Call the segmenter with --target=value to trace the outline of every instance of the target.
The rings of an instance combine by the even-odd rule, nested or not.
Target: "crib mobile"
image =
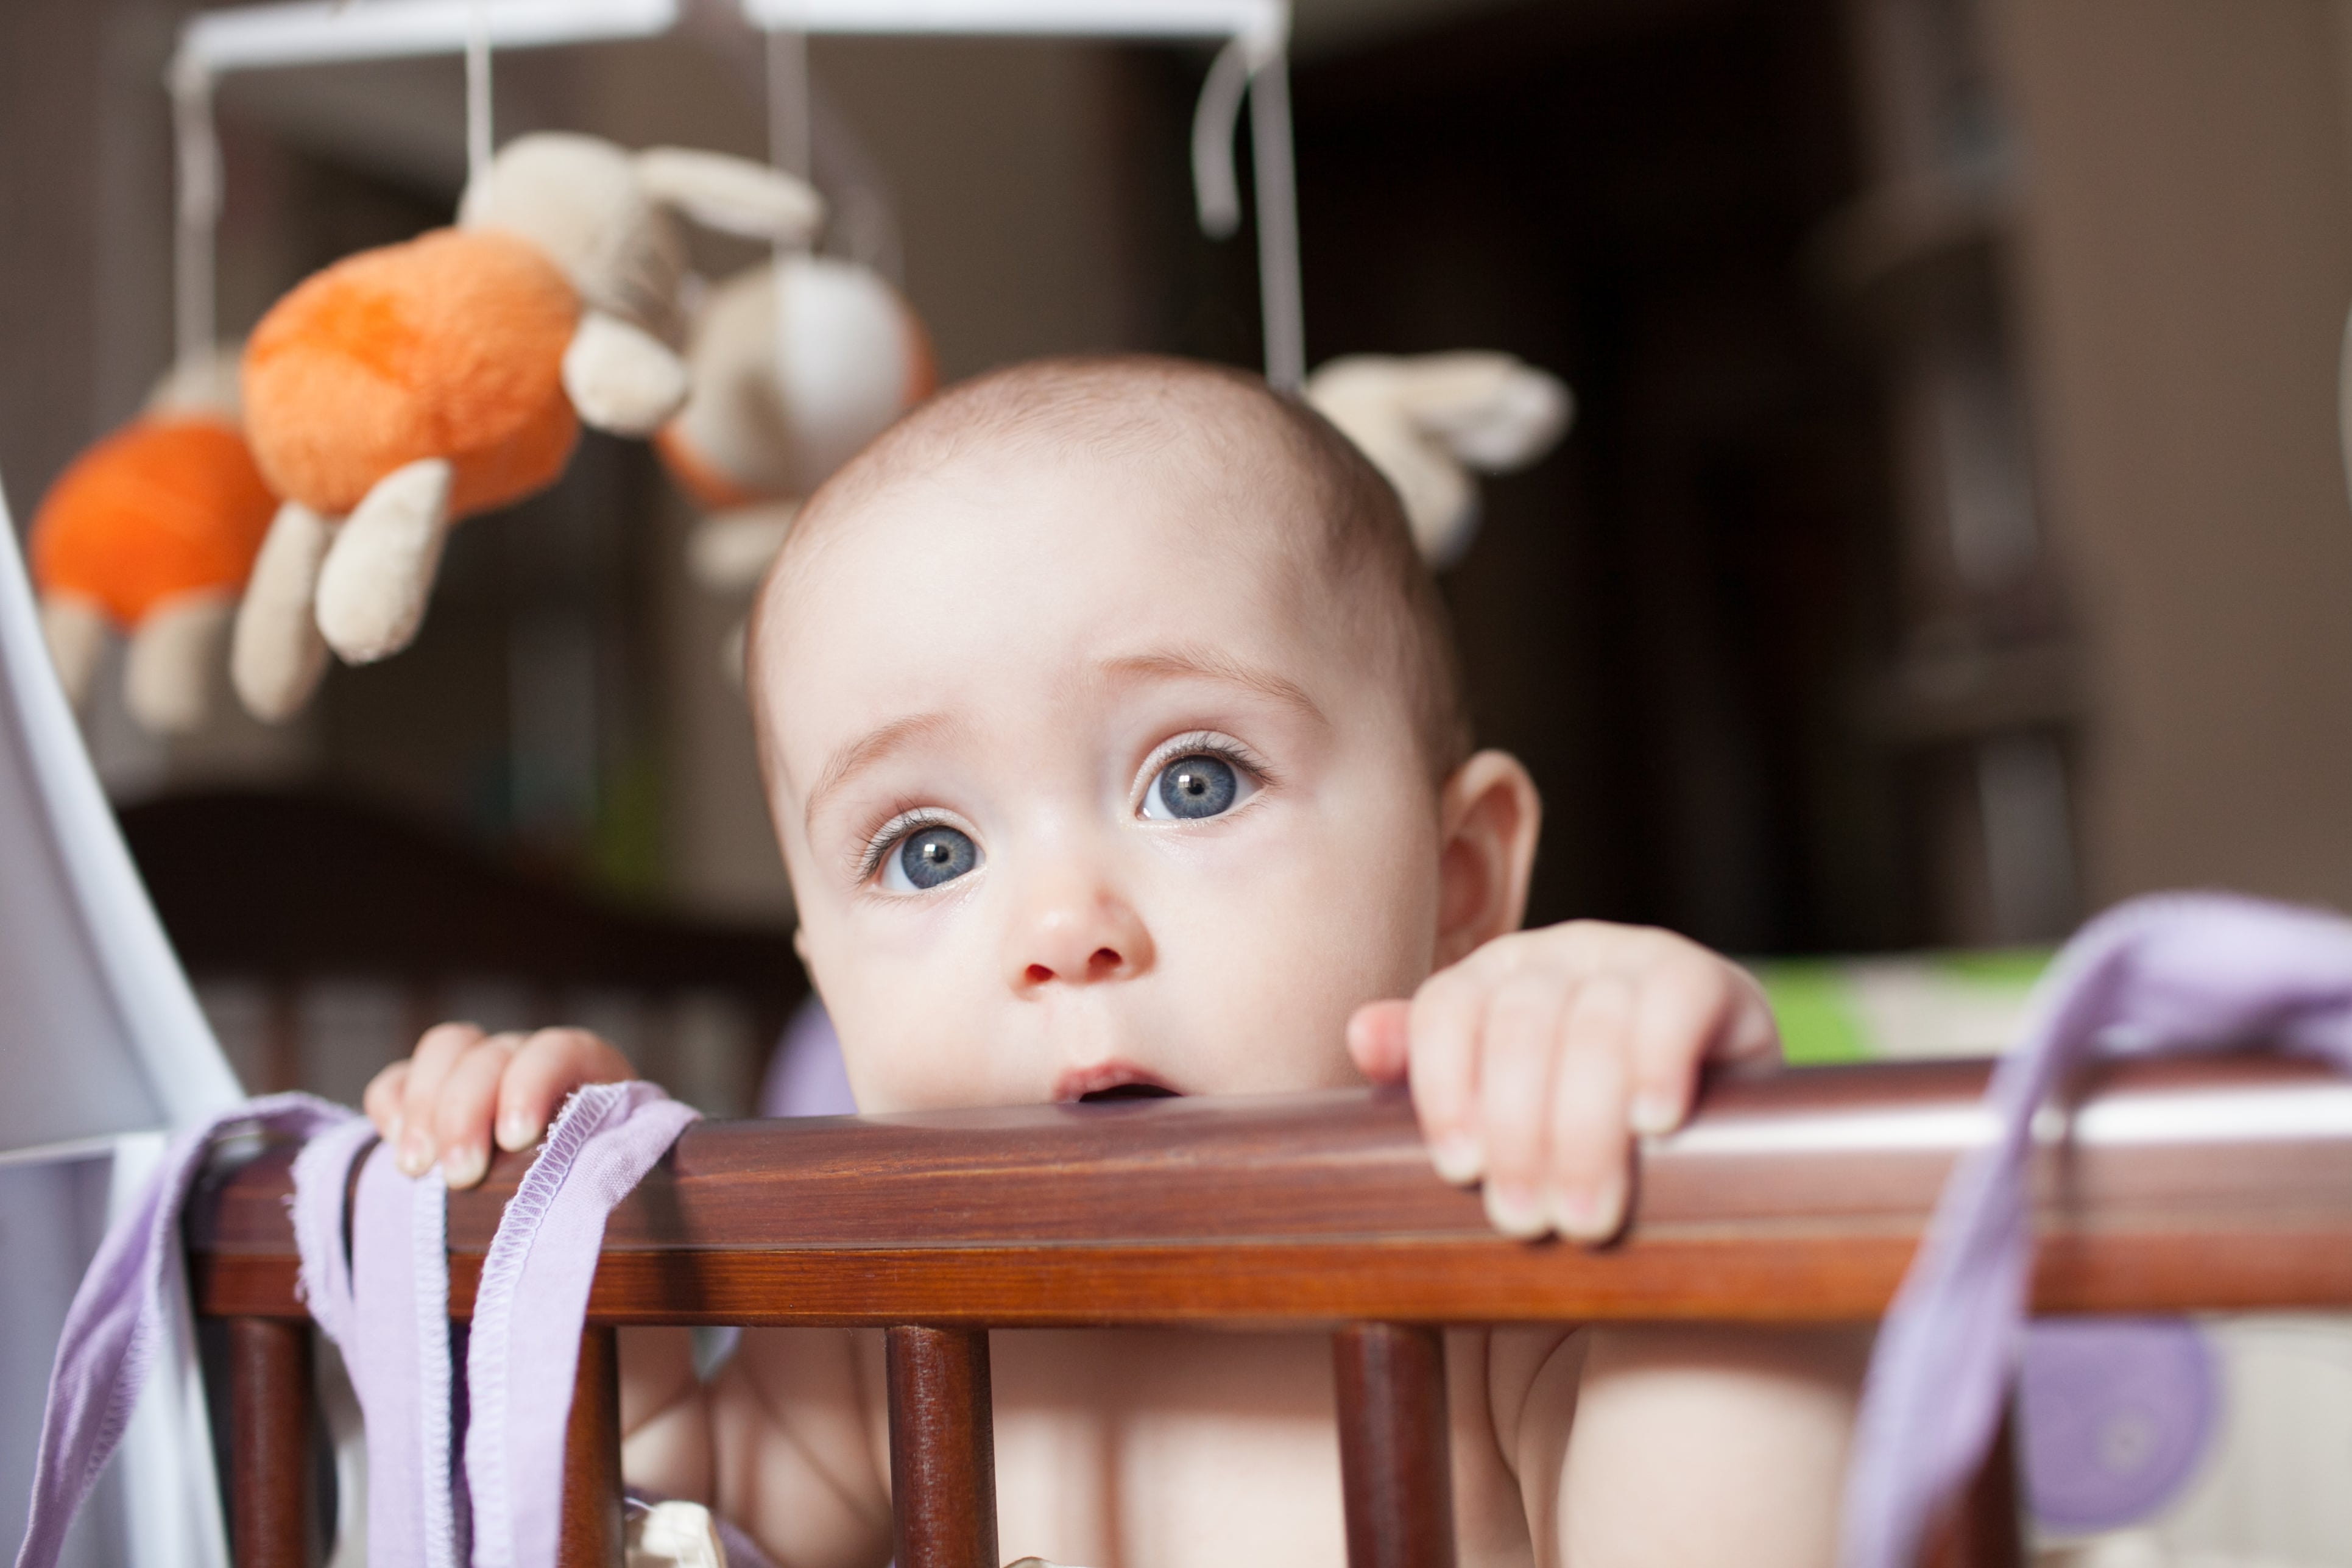
[[[1423,557],[1441,567],[1459,558],[1475,527],[1475,472],[1506,472],[1541,458],[1567,429],[1572,402],[1558,379],[1500,353],[1346,358],[1306,377],[1284,60],[1285,0],[744,0],[747,19],[766,31],[772,167],[679,148],[631,153],[593,137],[540,132],[493,144],[491,49],[649,35],[677,24],[675,0],[379,0],[363,7],[268,6],[208,14],[191,23],[171,73],[180,164],[174,284],[178,362],[146,416],[86,454],[57,485],[36,521],[34,564],[52,658],[76,701],[86,696],[110,626],[131,635],[125,703],[136,722],[161,734],[201,727],[224,640],[236,693],[257,718],[283,721],[306,706],[332,656],[358,665],[401,652],[420,629],[450,525],[549,486],[567,465],[580,425],[655,440],[666,468],[703,513],[688,542],[689,574],[711,592],[742,596],[779,550],[801,501],[838,465],[937,384],[925,328],[871,259],[814,255],[824,206],[804,179],[813,136],[803,38],[812,32],[993,34],[1223,39],[1196,110],[1192,151],[1201,222],[1212,235],[1231,236],[1242,216],[1230,146],[1244,97],[1252,106],[1267,380],[1304,396],[1360,447],[1398,488]],[[223,179],[209,107],[214,80],[231,70],[462,50],[467,61],[467,183],[455,226],[343,258],[300,284],[264,315],[240,355],[214,342],[214,251]],[[686,272],[680,219],[772,243],[774,258],[707,290]],[[740,672],[740,622],[721,657]],[[225,358],[241,358],[241,384],[218,374]]]

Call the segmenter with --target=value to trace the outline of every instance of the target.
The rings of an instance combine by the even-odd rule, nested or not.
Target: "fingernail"
[[[1443,1137],[1431,1146],[1430,1154],[1433,1167],[1443,1181],[1454,1185],[1466,1185],[1477,1181],[1485,1171],[1483,1150],[1477,1140],[1465,1133],[1452,1133]]]
[[[451,1187],[460,1188],[470,1186],[479,1180],[487,1169],[488,1159],[486,1151],[478,1145],[468,1145],[447,1152],[443,1157],[442,1164],[445,1179]]]
[[[397,1165],[402,1173],[413,1177],[422,1175],[433,1163],[434,1151],[429,1141],[420,1133],[404,1136],[398,1145]]]
[[[1629,1116],[1630,1126],[1636,1134],[1643,1136],[1658,1136],[1673,1131],[1681,1121],[1681,1106],[1672,1095],[1654,1090],[1638,1093],[1632,1101]]]
[[[1494,1228],[1512,1237],[1529,1238],[1542,1236],[1551,1227],[1543,1202],[1534,1191],[1489,1181],[1483,1189],[1486,1212]]]
[[[1622,1175],[1612,1176],[1596,1186],[1556,1192],[1549,1205],[1552,1223],[1563,1236],[1579,1242],[1596,1243],[1611,1239],[1622,1226],[1627,1189]]]
[[[507,1117],[499,1125],[498,1140],[501,1147],[510,1152],[522,1150],[536,1142],[541,1131],[538,1122],[526,1114],[517,1113]]]

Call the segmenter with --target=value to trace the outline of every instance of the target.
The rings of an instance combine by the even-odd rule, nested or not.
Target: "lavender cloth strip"
[[[484,1263],[477,1293],[467,1359],[468,1423],[465,1446],[465,1478],[474,1501],[472,1568],[554,1568],[559,1536],[564,1437],[588,1294],[609,1212],[666,1152],[698,1113],[644,1082],[589,1086],[574,1093],[507,1206]]]
[[[173,1295],[165,1289],[166,1270],[179,1265],[179,1216],[214,1138],[225,1129],[246,1126],[306,1138],[350,1119],[353,1112],[307,1094],[281,1094],[251,1100],[176,1137],[131,1213],[106,1235],[68,1309],[48,1387],[26,1530],[16,1558],[17,1568],[54,1568],[68,1530],[120,1442],[169,1326]]]
[[[455,1417],[446,1250],[446,1190],[437,1175],[414,1180],[399,1173],[390,1146],[378,1143],[362,1169],[352,1204],[352,1332],[341,1345],[363,1418],[368,1466],[368,1557],[378,1568],[459,1568],[451,1452]]]
[[[1997,1136],[1957,1166],[1878,1338],[1858,1418],[1845,1497],[1841,1563],[1844,1568],[1912,1568],[1932,1522],[1980,1464],[1998,1423],[2021,1340],[2031,1257],[2026,1177],[2033,1117],[2065,1074],[2091,1058],[2269,1044],[2352,1069],[2352,923],[2335,915],[2224,894],[2148,897],[2116,908],[2086,926],[2063,952],[2038,990],[2023,1040],[1996,1066],[1985,1100]]]

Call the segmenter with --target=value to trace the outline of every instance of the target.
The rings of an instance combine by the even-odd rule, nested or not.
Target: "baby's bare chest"
[[[1235,1563],[1277,1563],[1300,1568],[1343,1568],[1347,1557],[1329,1341],[1323,1336],[1040,1331],[994,1333],[992,1347],[1001,1556],[1009,1561],[1027,1554],[1087,1568],[1228,1568]]]

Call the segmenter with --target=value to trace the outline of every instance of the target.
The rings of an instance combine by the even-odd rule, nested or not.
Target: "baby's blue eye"
[[[1244,792],[1244,781],[1231,763],[1211,753],[1198,753],[1173,760],[1160,771],[1146,799],[1146,816],[1166,819],[1190,820],[1214,817],[1232,808]]]
[[[931,826],[908,835],[885,858],[883,884],[891,890],[908,892],[926,890],[944,884],[974,870],[980,863],[979,847],[968,835],[951,826]]]

